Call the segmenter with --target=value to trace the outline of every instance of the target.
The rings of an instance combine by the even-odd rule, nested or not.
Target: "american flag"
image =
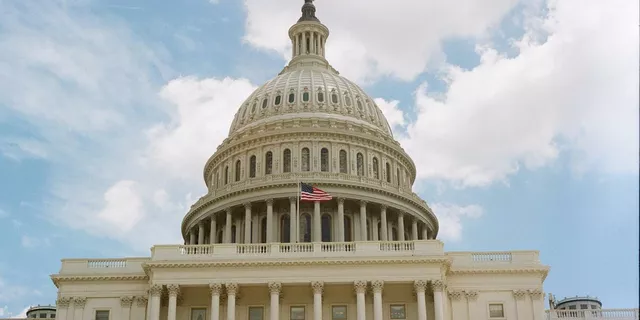
[[[332,200],[332,196],[324,191],[310,185],[304,183],[300,183],[301,187],[300,194],[300,201],[327,201]]]

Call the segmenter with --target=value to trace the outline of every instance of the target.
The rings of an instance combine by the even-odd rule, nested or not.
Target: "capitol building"
[[[316,16],[316,9],[311,0],[305,0],[299,20],[289,30],[292,47],[292,59],[278,75],[254,91],[238,109],[230,126],[229,134],[205,164],[203,173],[208,192],[194,204],[184,217],[180,229],[185,243],[153,246],[149,257],[102,259],[64,259],[59,272],[51,277],[58,290],[56,320],[243,320],[282,319],[293,320],[386,319],[427,320],[478,320],[482,319],[545,320],[543,283],[550,268],[540,263],[538,251],[446,252],[438,236],[439,226],[437,218],[426,202],[411,191],[416,175],[416,166],[394,137],[385,117],[374,101],[357,85],[340,75],[324,57],[329,30]]]

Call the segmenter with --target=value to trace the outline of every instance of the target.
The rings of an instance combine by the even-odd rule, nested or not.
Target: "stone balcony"
[[[554,320],[558,319],[567,320],[601,319],[616,320],[640,320],[639,309],[602,309],[600,310],[550,310],[546,311],[546,320]]]

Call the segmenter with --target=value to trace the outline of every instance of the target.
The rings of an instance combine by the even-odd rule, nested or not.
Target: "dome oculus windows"
[[[281,103],[282,97],[279,93],[275,98],[274,104],[277,106],[279,106]]]
[[[288,97],[288,101],[291,105],[292,104],[295,102],[295,93],[291,92],[292,93],[289,93]]]
[[[262,103],[262,109],[265,109],[267,107],[268,103],[268,99],[266,98],[265,98]]]
[[[321,91],[320,90],[317,94],[317,96],[318,102],[323,103],[324,101],[324,93]]]

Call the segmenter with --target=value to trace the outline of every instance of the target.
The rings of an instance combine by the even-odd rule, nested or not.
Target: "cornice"
[[[538,274],[542,277],[542,281],[545,280],[550,268],[548,267],[519,267],[507,268],[502,267],[498,268],[484,267],[482,268],[476,268],[454,269],[449,269],[447,273],[449,275],[479,274]]]
[[[63,282],[68,282],[91,281],[148,281],[149,277],[146,275],[139,274],[137,275],[92,275],[72,276],[52,275],[50,276],[55,286],[59,288],[59,284]]]

